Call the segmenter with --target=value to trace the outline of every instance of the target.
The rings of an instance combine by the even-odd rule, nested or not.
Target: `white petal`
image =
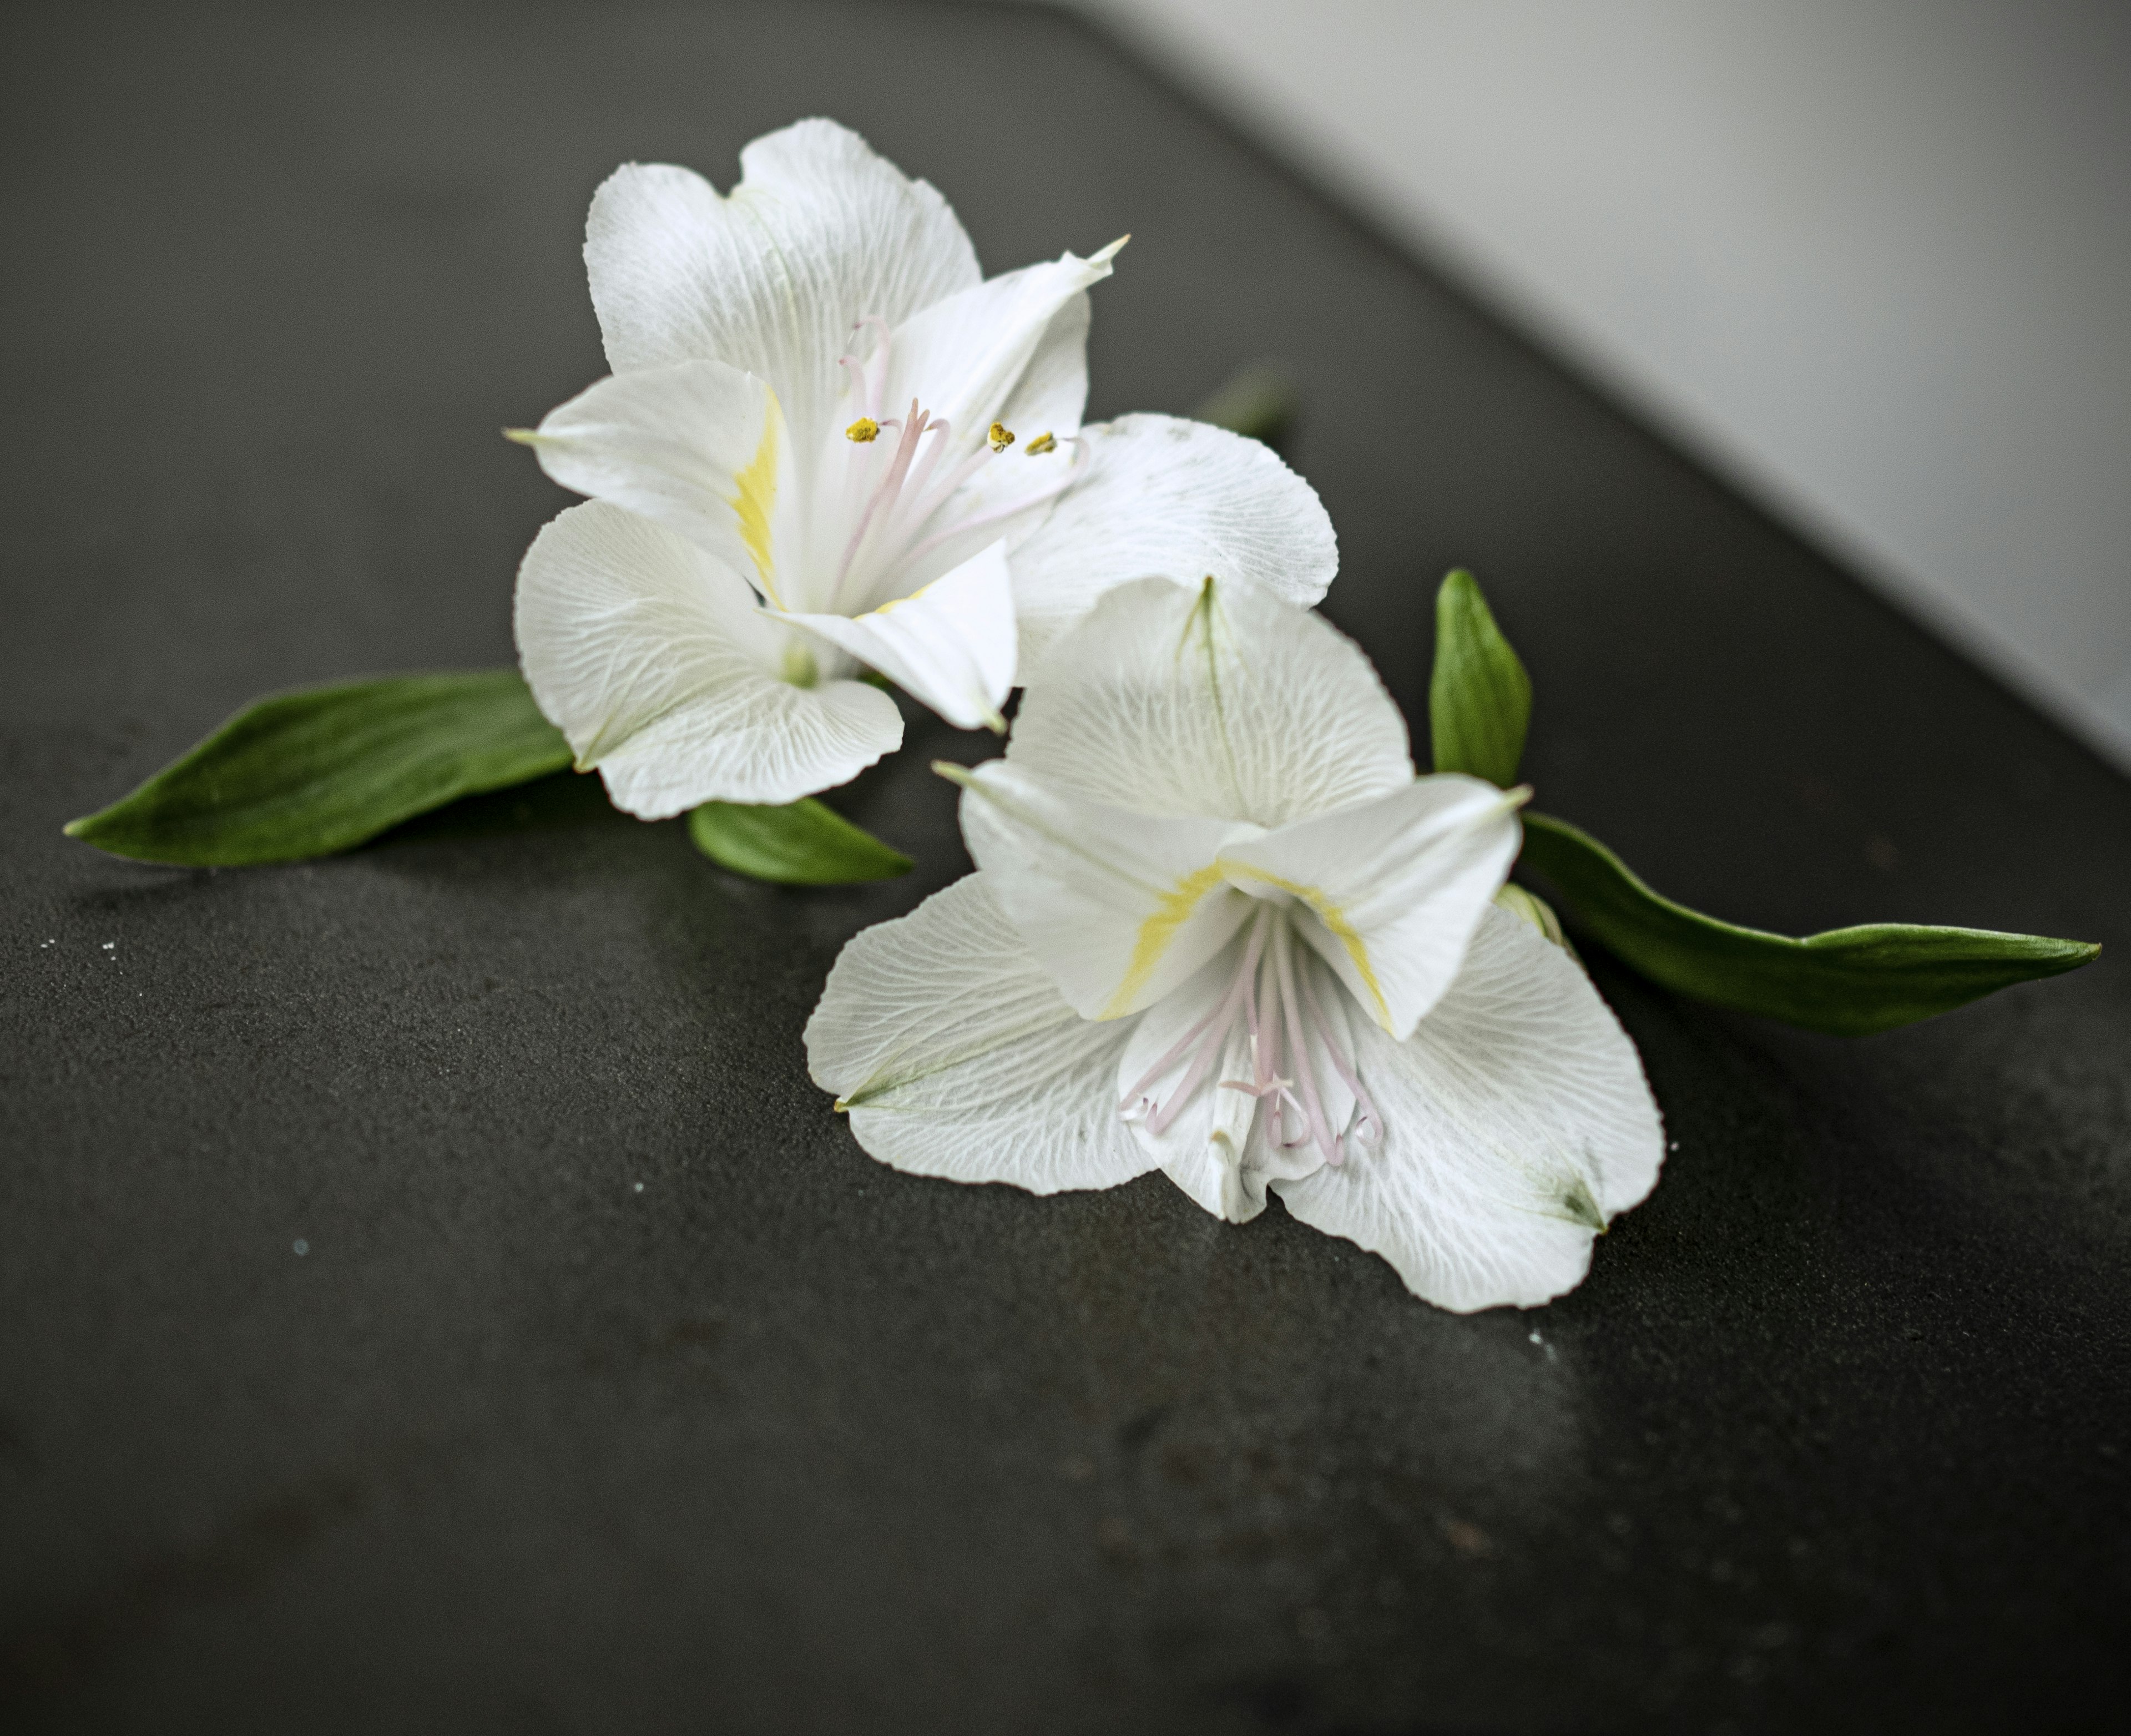
[[[964,840],[1026,942],[1051,974],[1067,1001],[1085,1016],[1109,1020],[1151,1005],[1185,982],[1224,946],[1252,909],[1251,901],[1228,888],[1213,862],[1230,825],[1199,817],[1136,813],[1058,794],[1006,760],[993,760],[957,779],[965,785],[960,811]]]
[[[1640,1201],[1655,1184],[1663,1153],[1663,1128],[1632,1044],[1573,961],[1514,917],[1490,908],[1453,988],[1403,1044],[1358,1021],[1362,1078],[1384,1118],[1380,1145],[1350,1142],[1344,1163],[1272,1185],[1296,1218],[1385,1256],[1417,1296],[1458,1312],[1501,1305],[1534,1306],[1573,1288],[1587,1272],[1592,1235],[1614,1215]]]
[[[1210,814],[1270,827],[1404,788],[1414,779],[1404,722],[1362,652],[1328,624],[1247,581],[1203,584],[1195,592],[1162,580],[1139,580],[1110,591],[1079,625],[1052,646],[1027,688],[1008,751],[1009,759],[1057,789],[1142,812]]]
[[[1468,942],[1505,879],[1520,847],[1519,797],[1463,774],[1438,774],[1372,800],[1301,820],[1224,850],[1221,865],[1233,883],[1254,894],[1272,886],[1300,899],[1316,918],[1301,928],[1367,1014],[1396,1038],[1406,1037],[1456,977]]]
[[[1085,261],[1069,253],[1058,260],[1001,275],[925,309],[893,330],[884,407],[900,415],[913,397],[931,415],[951,422],[951,448],[963,453],[975,452],[1042,352],[1048,392],[1056,392],[1056,376],[1071,359],[1061,351],[1085,345],[1085,312],[1068,311],[1090,285],[1109,276],[1115,244]],[[1015,429],[1018,437],[1033,438],[1039,429]],[[1080,362],[1080,381],[1085,391],[1085,361]]]
[[[687,537],[735,570],[754,573],[770,596],[777,595],[772,527],[781,472],[787,468],[778,401],[764,381],[720,362],[689,362],[609,376],[548,414],[537,430],[514,436],[532,447],[546,473],[564,486],[656,520]]]
[[[1222,1080],[1249,1081],[1252,1072],[1247,1033],[1239,1023],[1226,1029],[1219,1065],[1158,1132],[1153,1109],[1164,1106],[1185,1079],[1194,1058],[1190,1052],[1178,1057],[1151,1081],[1147,1074],[1219,1008],[1234,977],[1238,940],[1183,985],[1156,1003],[1136,1021],[1122,1054],[1113,1089],[1114,1100],[1127,1111],[1131,1132],[1179,1187],[1206,1211],[1234,1222],[1247,1222],[1265,1209],[1265,1178],[1245,1168],[1260,1105],[1254,1096],[1222,1087]],[[1136,1096],[1148,1100],[1142,1109],[1129,1101]]]
[[[1154,1167],[1154,1159],[1131,1137],[1116,1111],[1113,1081],[1130,1025],[1085,1022],[1065,1003],[1003,914],[981,873],[934,894],[908,916],[864,931],[840,954],[805,1033],[811,1076],[849,1108],[854,1134],[871,1155],[902,1170],[965,1182],[1006,1182],[1039,1193],[1114,1186]]]
[[[581,769],[599,768],[617,805],[648,819],[668,817],[710,799],[778,804],[845,781],[901,743],[902,722],[892,699],[866,683],[842,679],[793,684],[817,673],[816,653],[803,637],[762,616],[748,587],[737,575],[674,533],[621,509],[594,501],[567,510],[542,530],[520,565],[515,622],[523,668],[538,703],[571,742]]]
[[[995,544],[916,592],[856,617],[796,613],[785,616],[879,671],[959,728],[1004,727],[999,709],[1014,682],[1017,647],[1009,582],[1003,551]]]
[[[1328,1057],[1321,1034],[1310,1030],[1299,1008],[1295,1024],[1310,1057],[1308,1067],[1296,1066],[1286,1022],[1265,1017],[1279,1005],[1271,987],[1276,961],[1258,954],[1258,1043],[1269,1045],[1262,1055],[1254,1053],[1250,1029],[1233,1003],[1243,966],[1250,960],[1247,930],[1192,979],[1142,1014],[1120,1061],[1117,1093],[1136,1137],[1160,1158],[1166,1173],[1203,1208],[1234,1222],[1247,1221],[1262,1211],[1269,1181],[1305,1177],[1325,1160],[1305,1116],[1276,1094],[1261,1098],[1251,1087],[1263,1076],[1283,1079],[1297,1098],[1314,1096],[1334,1134],[1347,1129],[1356,1101]],[[1317,1001],[1327,1017],[1343,1062],[1351,1057],[1352,1043],[1337,986],[1315,957],[1301,950],[1291,966],[1312,974]],[[1221,1046],[1209,1069],[1201,1061],[1209,1038]],[[1279,947],[1294,945],[1283,933],[1269,936]]]
[[[1044,524],[1014,551],[1013,564],[1025,660],[1031,672],[1047,645],[1109,588],[1133,578],[1161,577],[1194,587],[1206,576],[1262,584],[1305,607],[1321,599],[1337,571],[1336,540],[1330,520],[1314,490],[1263,444],[1209,424],[1161,415],[1134,415],[1083,430],[1089,449],[1087,472],[1062,498]]]
[[[1046,326],[1018,382],[998,415],[1018,435],[1020,444],[1006,456],[1026,455],[1029,445],[1047,433],[1061,444],[1080,431],[1088,389],[1085,348],[1091,318],[1091,299],[1085,290],[1067,299]]]
[[[611,364],[616,372],[694,359],[723,360],[769,381],[803,445],[811,443],[843,384],[836,358],[850,347],[854,324],[875,315],[895,326],[921,309],[980,281],[975,253],[950,205],[928,183],[910,180],[847,129],[816,118],[759,137],[741,151],[742,181],[726,199],[692,171],[667,165],[625,165],[596,194],[587,222],[587,266]]]

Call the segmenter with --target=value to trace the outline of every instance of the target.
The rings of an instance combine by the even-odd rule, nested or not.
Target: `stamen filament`
[[[1300,1000],[1295,986],[1291,924],[1283,921],[1276,940],[1275,956],[1281,990],[1282,1009],[1289,1038],[1298,1060],[1295,1072],[1302,1093],[1302,1107],[1310,1134],[1315,1138],[1329,1163],[1339,1162],[1338,1144],[1331,1132],[1319,1099],[1302,1029]]]
[[[1329,1064],[1351,1095],[1353,1135],[1371,1142],[1382,1134],[1382,1118],[1332,1029],[1313,981],[1313,959],[1296,953],[1304,942],[1285,909],[1267,903],[1252,916],[1236,969],[1218,1003],[1189,1027],[1122,1096],[1119,1113],[1140,1120],[1157,1137],[1166,1133],[1206,1086],[1254,1098],[1267,1117],[1263,1136],[1285,1150],[1314,1144],[1329,1165],[1343,1163],[1348,1126],[1334,1129],[1316,1075],[1319,1067]],[[1247,1048],[1249,1075],[1246,1080],[1217,1076],[1238,1035]],[[1188,1060],[1182,1077],[1156,1101],[1152,1095],[1164,1077]],[[1294,1138],[1288,1137],[1290,1111],[1301,1125]]]

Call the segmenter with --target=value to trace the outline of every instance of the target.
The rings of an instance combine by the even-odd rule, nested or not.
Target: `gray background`
[[[1872,581],[2117,759],[2131,764],[2131,7],[2105,0],[1081,0],[1244,124],[1463,277],[1835,549]]]

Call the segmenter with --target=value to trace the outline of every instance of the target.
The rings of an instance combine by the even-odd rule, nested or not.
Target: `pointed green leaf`
[[[1449,573],[1438,594],[1437,643],[1429,703],[1434,770],[1468,773],[1508,789],[1516,783],[1530,712],[1531,688],[1525,668],[1498,628],[1472,574],[1461,569]]]
[[[1291,429],[1300,401],[1291,381],[1279,369],[1262,362],[1241,368],[1195,409],[1192,415],[1198,420],[1276,447]]]
[[[68,824],[66,833],[116,855],[181,866],[231,866],[297,860],[344,851],[406,819],[465,796],[516,784],[570,766],[572,750],[538,709],[519,671],[510,669],[393,677],[287,693],[255,701],[186,754],[112,807]]]
[[[877,880],[906,874],[913,866],[912,859],[893,850],[812,798],[782,806],[759,806],[712,802],[693,809],[688,820],[692,840],[702,852],[729,870],[760,880],[793,885],[833,885]]]
[[[1655,893],[1604,846],[1572,825],[1526,810],[1522,864],[1544,875],[1581,930],[1647,977],[1684,995],[1833,1034],[1864,1035],[1943,1013],[2003,987],[2076,969],[2099,954],[2099,945],[1991,931],[1885,923],[1833,930],[1798,939],[1733,925],[1698,914]]]

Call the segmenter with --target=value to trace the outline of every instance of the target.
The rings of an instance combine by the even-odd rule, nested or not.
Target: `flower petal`
[[[1320,600],[1337,571],[1337,539],[1315,491],[1263,444],[1209,424],[1163,415],[1133,415],[1086,429],[1088,468],[1039,529],[1014,551],[1013,566],[1024,657],[1031,671],[1048,645],[1104,592],[1127,580],[1160,576],[1195,587],[1205,576],[1262,584],[1293,603],[1306,607]]]
[[[1118,1118],[1113,1090],[1118,1057],[1130,1027],[1083,1021],[1063,1000],[1001,911],[985,875],[975,874],[931,896],[908,916],[864,931],[842,950],[805,1034],[811,1076],[848,1108],[857,1140],[874,1157],[903,1170],[965,1182],[1007,1182],[1038,1193],[1117,1186],[1155,1165]]]
[[[1142,812],[1212,815],[1271,827],[1408,786],[1414,776],[1404,721],[1361,650],[1328,624],[1250,582],[1205,582],[1193,590],[1156,578],[1133,582],[1109,591],[1080,624],[1052,646],[1027,688],[1008,752],[1010,760],[1058,791]]]
[[[523,669],[541,709],[568,738],[582,769],[599,768],[616,805],[648,819],[668,817],[709,799],[778,805],[845,781],[901,743],[901,717],[888,695],[854,679],[816,680],[818,659],[806,639],[762,615],[748,586],[727,568],[673,532],[620,508],[594,501],[567,510],[541,530],[520,566],[515,621]]]
[[[1291,1091],[1261,1095],[1252,1086],[1263,1076],[1296,1088],[1305,1077],[1332,1129],[1344,1130],[1356,1102],[1327,1053],[1324,1031],[1303,1029],[1310,1065],[1297,1067],[1271,990],[1277,961],[1251,946],[1247,929],[1190,981],[1151,1007],[1137,1022],[1119,1065],[1118,1098],[1136,1137],[1160,1158],[1166,1173],[1204,1209],[1233,1222],[1247,1222],[1263,1210],[1269,1181],[1305,1177],[1324,1161]],[[1292,966],[1319,979],[1311,987],[1345,1058],[1353,1050],[1340,996],[1322,964],[1305,952]],[[1263,1055],[1254,1053],[1250,1022],[1237,1016],[1242,968],[1251,963],[1258,996],[1257,1041],[1271,1045]],[[1278,947],[1291,946],[1284,916],[1257,936]],[[1209,1038],[1221,1044],[1217,1055],[1204,1053]]]
[[[684,535],[737,572],[754,572],[769,595],[776,596],[772,531],[783,456],[781,419],[776,398],[763,380],[721,362],[694,361],[635,371],[605,378],[548,414],[536,430],[513,434],[534,449],[545,472],[565,487],[650,517]]]
[[[1633,1045],[1574,962],[1512,915],[1489,909],[1453,988],[1402,1044],[1357,1021],[1361,1077],[1384,1118],[1381,1144],[1349,1144],[1344,1163],[1272,1185],[1295,1217],[1385,1256],[1417,1296],[1458,1312],[1501,1305],[1535,1306],[1573,1288],[1587,1272],[1592,1235],[1654,1187],[1663,1154],[1663,1127]]]
[[[1248,1222],[1265,1209],[1264,1177],[1245,1172],[1261,1105],[1251,1094],[1223,1088],[1221,1080],[1249,1081],[1252,1072],[1247,1032],[1237,1020],[1227,1026],[1216,1063],[1165,1122],[1159,1115],[1192,1072],[1196,1047],[1188,1040],[1219,1010],[1237,973],[1240,936],[1185,984],[1155,1003],[1135,1022],[1120,1057],[1112,1099],[1123,1108],[1132,1134],[1183,1191],[1204,1209],[1231,1222]],[[1171,1056],[1169,1064],[1150,1077],[1153,1069]]]
[[[1017,649],[1009,583],[1003,551],[995,544],[920,590],[859,616],[794,613],[784,616],[877,669],[957,727],[1005,727],[999,709],[1013,684]]]
[[[758,138],[741,151],[742,181],[726,199],[694,172],[668,165],[625,165],[599,188],[589,213],[585,257],[610,363],[616,372],[691,360],[721,360],[767,379],[807,450],[843,385],[837,357],[850,348],[854,324],[874,315],[895,326],[923,307],[978,283],[981,276],[971,244],[949,204],[927,182],[910,180],[845,127],[813,118]]]
[[[1200,817],[1140,814],[1059,794],[1006,760],[993,760],[956,778],[965,787],[960,810],[965,842],[1027,944],[1051,974],[1067,1001],[1085,1017],[1109,1020],[1148,1006],[1185,981],[1226,943],[1250,911],[1250,901],[1228,887],[1212,862],[1231,825]]]
[[[1316,918],[1301,929],[1367,1013],[1396,1038],[1405,1038],[1455,979],[1468,942],[1514,861],[1521,837],[1516,811],[1522,800],[1476,778],[1447,773],[1425,777],[1383,797],[1299,821],[1224,850],[1220,865],[1233,883],[1255,894],[1275,887],[1305,904]]]
[[[884,405],[898,415],[914,398],[933,416],[951,422],[951,450],[975,453],[1041,355],[1047,381],[1037,382],[1046,393],[1059,393],[1056,377],[1062,369],[1070,384],[1072,348],[1080,348],[1080,382],[1085,394],[1085,312],[1072,309],[1089,286],[1108,276],[1118,242],[1085,260],[1072,255],[994,277],[924,309],[893,329]],[[1032,428],[1015,432],[1032,439],[1040,430]]]
[[[998,417],[1018,434],[1021,444],[1015,450],[1026,456],[1029,445],[1047,434],[1061,444],[1080,431],[1088,391],[1086,345],[1091,319],[1091,300],[1085,290],[1068,298],[1045,327],[1022,375]]]

